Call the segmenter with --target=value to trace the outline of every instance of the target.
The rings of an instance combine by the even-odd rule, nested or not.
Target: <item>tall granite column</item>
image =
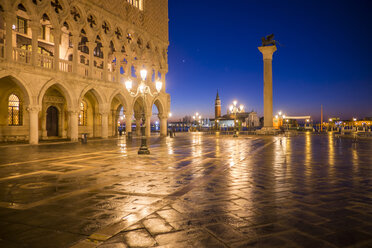
[[[264,46],[258,47],[259,51],[261,52],[263,56],[264,66],[264,128],[270,129],[273,128],[273,100],[272,79],[272,60],[273,54],[277,49],[275,45],[271,46]]]

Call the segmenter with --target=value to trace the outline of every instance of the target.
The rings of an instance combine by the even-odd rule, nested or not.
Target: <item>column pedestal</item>
[[[277,49],[275,45],[273,46],[264,46],[258,47],[259,51],[263,54],[264,68],[264,121],[264,126],[263,130],[269,131],[274,129],[273,126],[273,103],[272,80],[272,60],[273,54]]]

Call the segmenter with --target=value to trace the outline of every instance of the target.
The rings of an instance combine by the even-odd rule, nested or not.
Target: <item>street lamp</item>
[[[233,113],[234,115],[234,132],[233,137],[238,137],[236,127],[237,119],[236,121],[237,113],[239,113],[243,112],[244,106],[241,104],[238,108],[237,106],[237,102],[235,99],[233,102],[233,105],[230,105],[230,113]]]
[[[146,136],[145,132],[146,126],[146,118],[145,111],[146,95],[148,94],[152,96],[158,95],[160,93],[162,86],[162,82],[158,80],[155,84],[156,92],[152,93],[150,87],[145,83],[147,75],[147,70],[143,68],[140,72],[141,80],[140,84],[138,85],[136,93],[131,91],[132,90],[133,84],[131,80],[129,79],[125,82],[125,86],[128,91],[132,97],[136,97],[139,95],[142,97],[143,101],[142,116],[141,137],[141,145],[138,151],[138,154],[150,154],[150,152],[147,146]]]

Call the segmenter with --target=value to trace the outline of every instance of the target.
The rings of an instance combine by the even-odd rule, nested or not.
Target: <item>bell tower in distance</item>
[[[217,93],[215,101],[215,119],[219,118],[220,116],[221,118],[221,101],[219,97],[218,91],[217,89]]]

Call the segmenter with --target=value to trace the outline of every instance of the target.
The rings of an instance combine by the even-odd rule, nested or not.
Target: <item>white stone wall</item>
[[[46,110],[51,104],[60,110],[59,136],[76,140],[79,134],[87,132],[96,137],[104,137],[115,135],[116,113],[119,106],[123,106],[128,119],[142,111],[142,107],[134,107],[143,105],[147,116],[151,116],[153,103],[158,107],[160,119],[166,119],[170,109],[170,97],[165,90],[166,86],[168,34],[168,20],[167,9],[153,10],[146,8],[154,8],[156,3],[147,4],[148,0],[144,1],[144,11],[139,10],[123,1],[106,1],[103,6],[92,1],[59,1],[61,6],[57,11],[50,5],[50,1],[42,1],[36,5],[30,0],[0,1],[4,11],[0,22],[5,23],[2,32],[5,38],[0,45],[0,95],[6,96],[13,91],[20,91],[22,96],[23,112],[23,126],[7,126],[4,116],[0,117],[0,142],[12,139],[21,139],[30,140],[30,143],[37,143],[40,138],[46,138],[45,132]],[[145,102],[131,96],[122,83],[129,79],[133,81],[135,91],[140,81],[139,72],[142,68],[148,71],[146,82],[152,92],[156,92],[154,78],[162,81],[163,87],[159,94],[148,95]],[[91,108],[87,126],[77,126],[77,118],[79,114],[79,104],[82,99],[89,99]],[[38,39],[40,28],[43,24],[51,25],[53,29],[54,43]],[[15,28],[17,16],[26,17],[28,24],[28,34],[19,34]],[[78,50],[82,34],[88,38],[89,54]],[[153,14],[159,15],[159,21],[152,30],[146,20],[155,21]],[[100,42],[103,57],[96,57],[93,52]],[[55,93],[59,102],[46,104],[46,99]],[[40,54],[40,46],[49,47],[51,54]],[[7,112],[7,103],[1,101],[0,108]],[[152,0],[167,7],[167,0]],[[89,65],[80,64],[81,55],[85,57],[85,64],[90,61]],[[18,4],[22,4],[26,11],[18,8]],[[119,18],[126,13],[131,13],[125,18]],[[108,6],[106,2],[116,3]],[[94,19],[94,24],[88,21]],[[119,8],[112,8],[121,4]],[[72,47],[68,44],[72,40]],[[102,64],[102,67],[95,67]]]

